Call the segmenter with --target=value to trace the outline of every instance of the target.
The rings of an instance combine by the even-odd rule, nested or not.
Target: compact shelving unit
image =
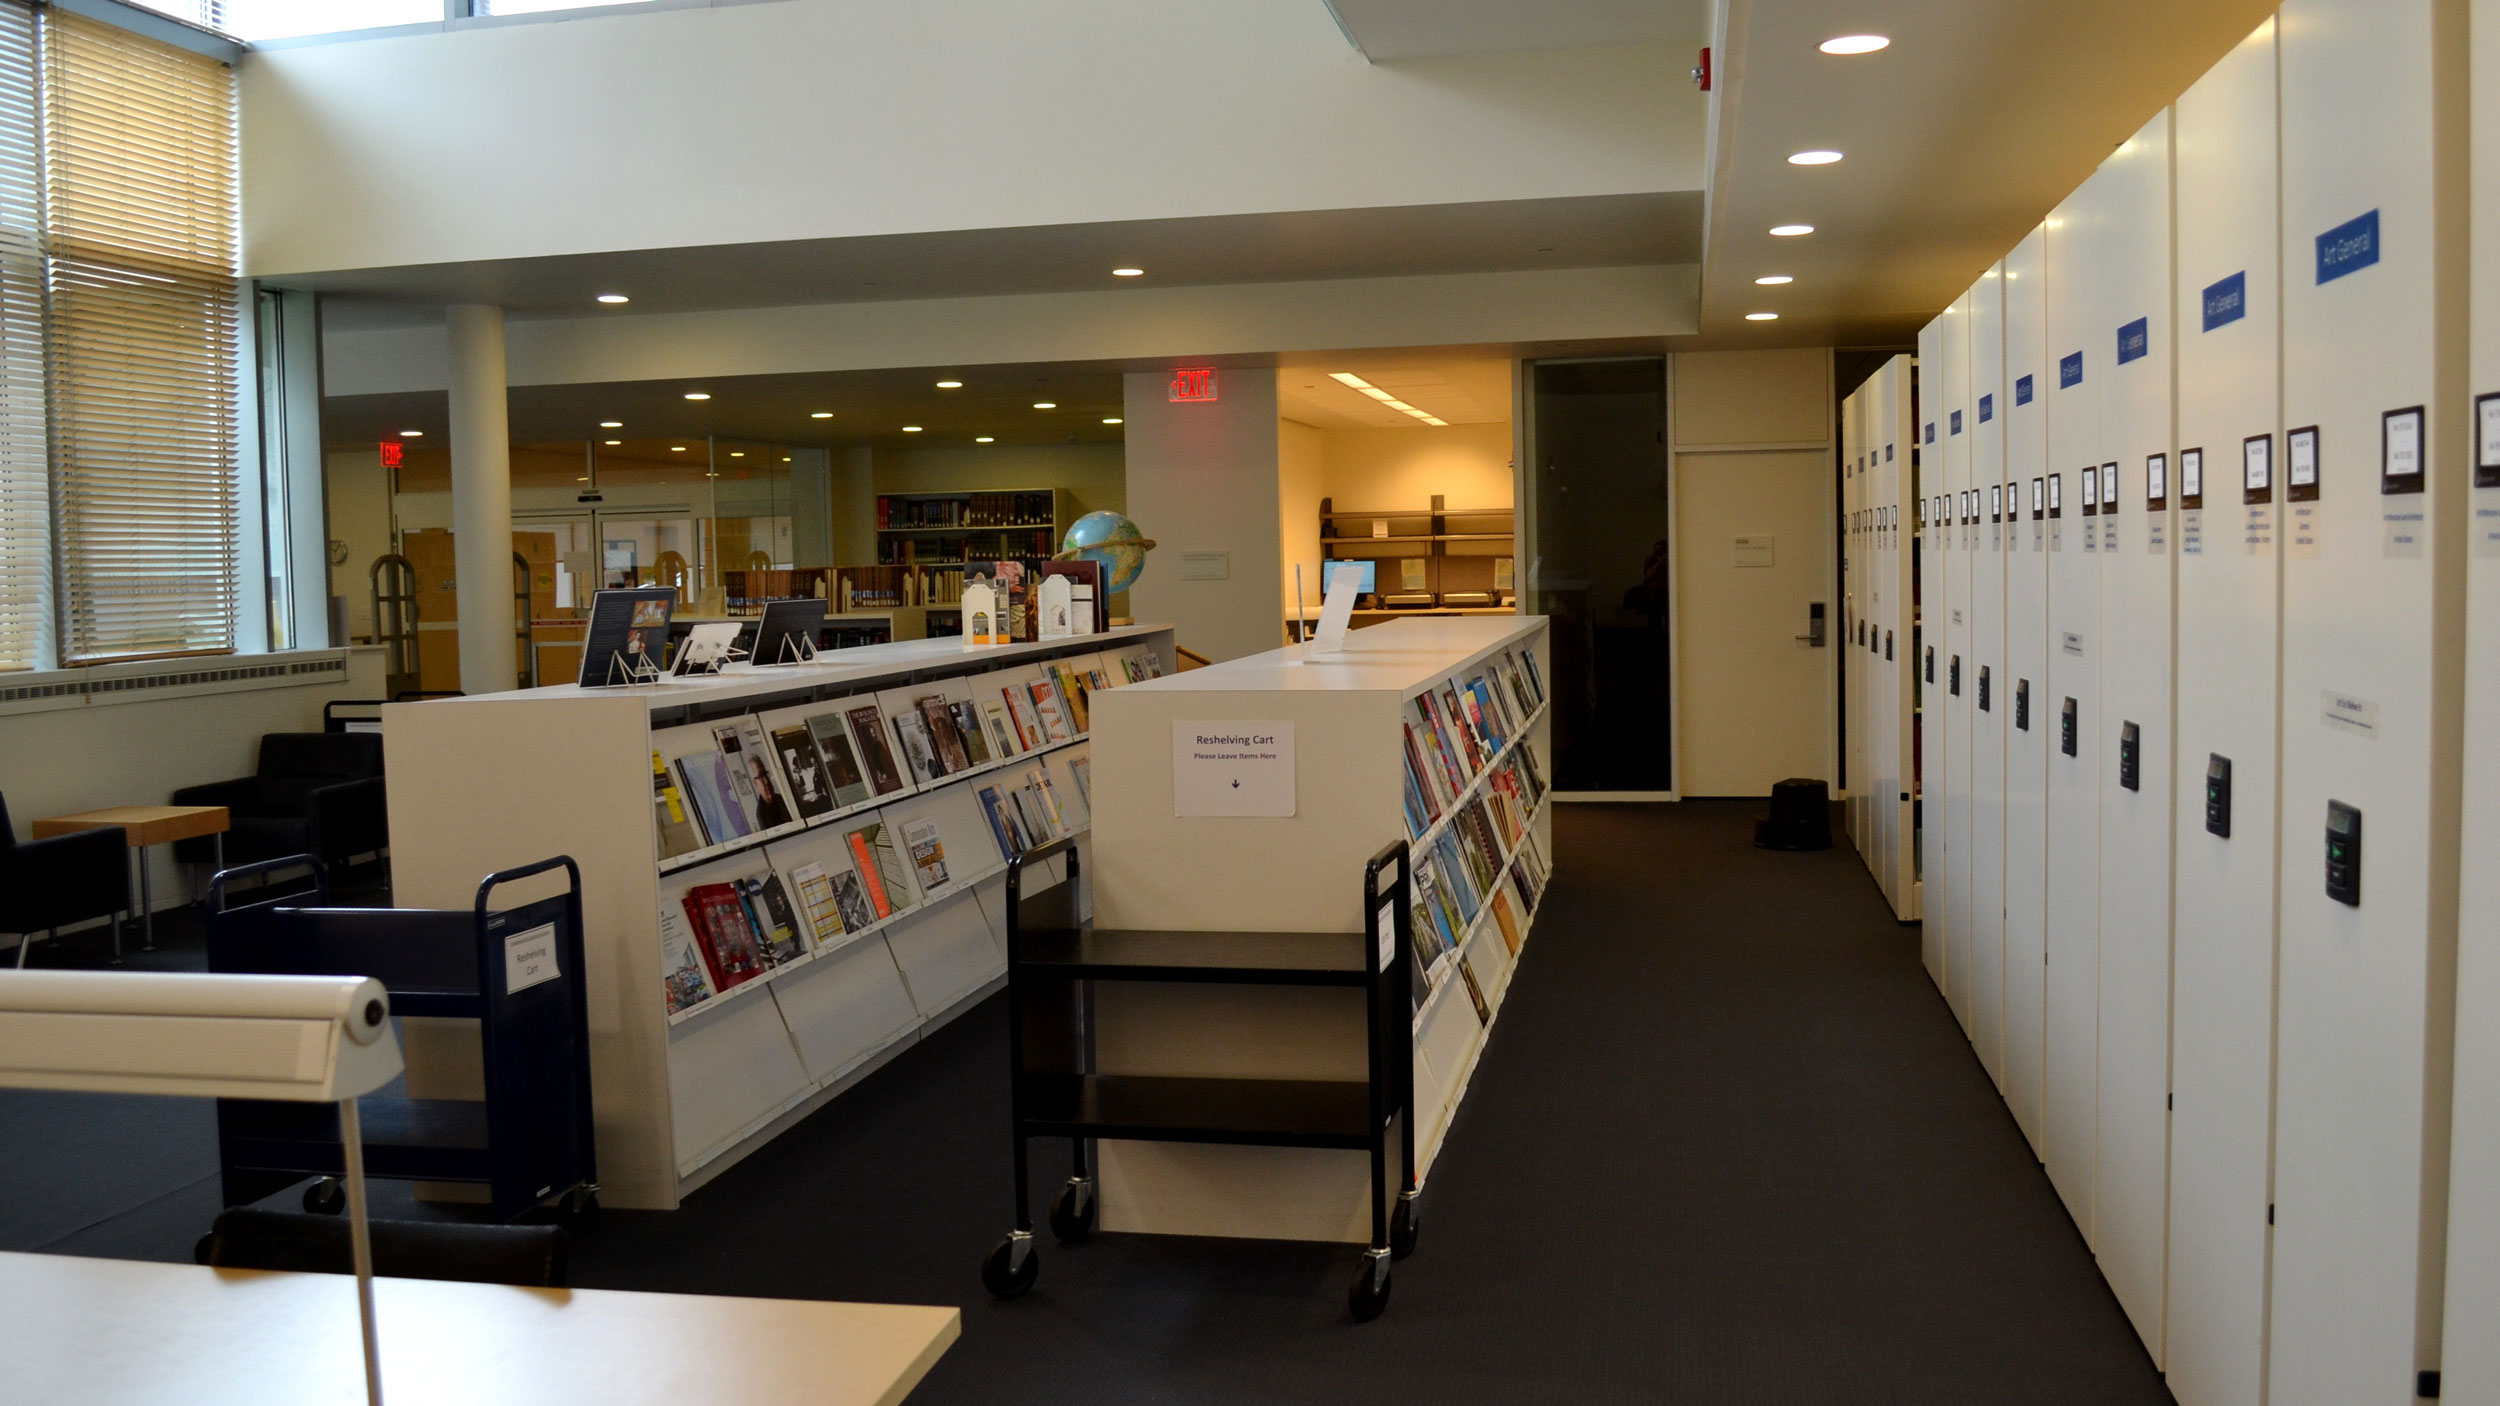
[[[1551,680],[1545,617],[1403,619],[1348,635],[1341,654],[1312,657],[1299,645],[1113,691],[1094,704],[1094,852],[1087,857],[1099,930],[1188,934],[1203,943],[1190,964],[1291,965],[1277,934],[1364,934],[1363,866],[1387,842],[1405,837],[1422,857],[1522,746],[1532,748],[1542,770],[1551,755],[1549,704],[1519,718],[1511,740],[1469,773],[1463,793],[1418,833],[1405,809],[1404,729],[1416,696],[1479,673],[1507,651],[1534,659],[1539,676]],[[1365,1007],[1359,991],[1266,984],[1142,983],[1098,980],[1092,1022],[1094,1072],[1105,1076],[1362,1082],[1366,1067]],[[1323,1147],[1240,1147],[1128,1139],[1099,1145],[1100,1224],[1111,1230],[1364,1242],[1373,1238],[1368,1155]],[[1431,985],[1412,1013],[1414,1127],[1418,1173],[1428,1172],[1505,996],[1517,960],[1487,901],[1451,949],[1417,975]],[[1295,737],[1295,807],[1291,817],[1219,818],[1175,815],[1175,725],[1292,723]],[[1552,865],[1550,791],[1526,815],[1521,838],[1504,843],[1502,870],[1530,843]],[[1543,898],[1531,909],[1513,899],[1523,954]],[[1487,1007],[1480,1019],[1462,963]]]
[[[1047,663],[1098,664],[1115,687],[1126,679],[1120,657],[1151,652],[1166,674],[1176,665],[1169,626],[1130,626],[1091,636],[970,650],[954,639],[914,640],[833,652],[811,666],[731,668],[716,676],[635,688],[557,688],[387,706],[384,715],[397,899],[421,907],[465,904],[479,876],[561,853],[582,867],[595,1115],[604,1202],[627,1208],[664,1209],[1001,984],[1005,968],[1004,863],[976,796],[987,780],[1049,760],[1055,770],[1088,752],[1083,735],[929,781],[869,801],[663,860],[654,820],[653,755],[676,756],[709,739],[711,725],[752,714],[770,728],[876,701],[882,717],[930,692],[970,698],[976,684],[1039,680]],[[941,888],[910,875],[894,912],[672,1015],[663,983],[661,918],[690,887],[837,854],[847,835],[872,819],[896,828],[926,818],[943,836],[949,876]],[[407,1033],[411,1097],[474,1097],[474,1069],[455,1053],[469,1033],[429,1031],[416,1022]],[[1081,836],[1087,797],[1062,793]]]

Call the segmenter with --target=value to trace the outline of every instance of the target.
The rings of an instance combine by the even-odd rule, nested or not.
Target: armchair
[[[24,967],[34,938],[98,916],[114,918],[117,955],[119,916],[130,911],[129,856],[123,829],[113,826],[24,842],[16,841],[4,798],[0,796],[0,931],[18,934],[15,966]]]
[[[231,867],[298,854],[311,854],[333,869],[343,867],[352,856],[382,850],[389,844],[381,736],[370,733],[270,733],[262,737],[254,776],[182,788],[173,793],[174,804],[226,806],[232,825],[225,838],[225,863]],[[174,850],[179,860],[205,863],[213,857],[210,840],[178,841]]]

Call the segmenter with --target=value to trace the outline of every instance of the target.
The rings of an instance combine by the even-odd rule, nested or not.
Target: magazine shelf
[[[582,865],[595,1124],[605,1203],[630,1209],[665,1209],[1003,983],[1006,853],[1032,836],[996,807],[1027,784],[1053,797],[1048,831],[1091,852],[1090,743],[1078,708],[1029,734],[1012,717],[1004,744],[984,729],[984,757],[958,731],[931,774],[914,771],[913,736],[895,726],[919,707],[971,704],[967,725],[987,723],[976,686],[1027,688],[1062,667],[1118,687],[1176,664],[1169,626],[1131,626],[1086,636],[969,650],[956,638],[910,640],[829,652],[806,666],[729,668],[716,675],[627,688],[559,687],[394,705],[383,710],[397,899],[417,906],[464,904],[477,876],[555,851]],[[412,1097],[476,1097],[475,1074],[456,1053],[475,1036],[409,1021],[405,1039]],[[829,758],[847,732],[830,723],[811,753],[794,728],[870,705],[893,775],[844,777]],[[713,930],[740,911],[749,924],[721,967]],[[879,875],[866,910],[833,902],[870,889],[856,865]]]

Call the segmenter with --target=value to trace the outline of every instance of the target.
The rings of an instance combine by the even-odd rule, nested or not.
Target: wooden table
[[[228,808],[221,806],[145,805],[116,807],[35,820],[32,832],[37,839],[97,828],[120,827],[125,831],[127,844],[137,857],[144,950],[153,950],[152,888],[145,850],[152,846],[205,836],[216,836],[216,867],[223,868],[222,836],[232,826]],[[116,926],[115,961],[119,960],[119,935]]]
[[[385,1278],[375,1280],[385,1398],[392,1406],[593,1403],[888,1406],[902,1401],[961,1333],[957,1308],[511,1287]],[[18,1402],[337,1404],[364,1401],[364,1371],[354,1279],[343,1275],[256,1272],[52,1255],[0,1253],[0,1394]]]

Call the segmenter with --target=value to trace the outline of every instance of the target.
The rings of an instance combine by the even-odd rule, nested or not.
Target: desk
[[[598,1403],[885,1406],[902,1401],[961,1332],[957,1308],[509,1287],[387,1278],[375,1281],[385,1399],[391,1406]],[[0,1253],[0,1367],[9,1399],[22,1401],[336,1406],[365,1399],[354,1279],[341,1275],[258,1272],[50,1255]]]
[[[115,807],[34,821],[33,834],[37,839],[89,829],[120,826],[125,831],[127,844],[137,855],[144,950],[153,950],[152,888],[145,850],[151,846],[204,836],[217,837],[217,867],[223,868],[222,835],[231,828],[229,810],[222,806],[146,805]]]

